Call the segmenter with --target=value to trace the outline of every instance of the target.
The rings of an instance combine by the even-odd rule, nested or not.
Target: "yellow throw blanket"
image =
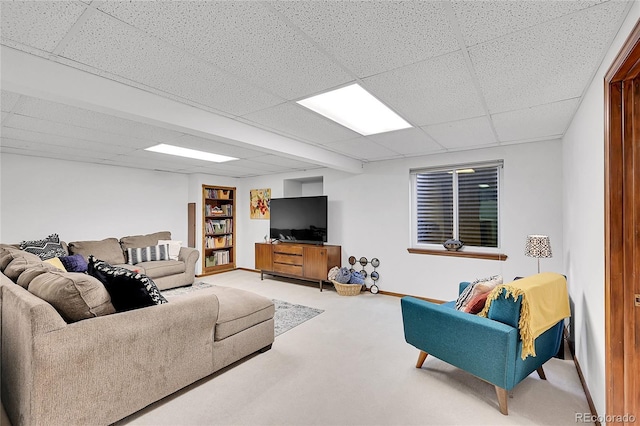
[[[560,274],[547,272],[535,275],[498,286],[492,290],[488,297],[484,308],[478,315],[487,317],[492,301],[496,299],[505,288],[507,297],[511,296],[515,301],[522,295],[521,313],[518,326],[522,345],[522,352],[521,356],[524,361],[528,355],[535,356],[535,339],[544,332],[561,320],[570,316],[569,300],[565,277]]]

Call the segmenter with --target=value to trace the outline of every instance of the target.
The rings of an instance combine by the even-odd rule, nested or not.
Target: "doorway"
[[[606,416],[622,416],[612,418],[611,423],[632,424],[629,415],[640,416],[640,20],[619,53],[605,77],[605,331],[606,345],[605,352],[606,412]]]

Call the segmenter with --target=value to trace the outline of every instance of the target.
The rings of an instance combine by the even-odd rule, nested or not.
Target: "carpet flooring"
[[[230,426],[253,425],[377,425],[576,425],[576,414],[590,412],[572,359],[552,359],[544,365],[547,381],[540,380],[535,373],[525,379],[508,394],[509,416],[499,413],[496,394],[493,386],[434,357],[428,357],[421,369],[414,368],[419,351],[404,341],[399,297],[366,293],[349,297],[338,295],[332,288],[319,292],[317,285],[281,279],[265,278],[262,282],[258,273],[240,270],[201,278],[207,283],[238,288],[290,303],[322,309],[323,313],[278,336],[271,350],[251,356],[204,379],[118,422],[123,425],[219,425]],[[453,295],[458,284],[451,283]]]

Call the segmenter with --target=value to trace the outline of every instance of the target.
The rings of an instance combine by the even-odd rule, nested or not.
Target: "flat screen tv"
[[[327,196],[311,196],[309,197],[273,198],[270,201],[270,236],[272,240],[278,240],[282,242],[295,242],[321,244],[327,242]]]

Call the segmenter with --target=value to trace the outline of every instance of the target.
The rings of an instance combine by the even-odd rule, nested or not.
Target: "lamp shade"
[[[543,235],[528,235],[527,238],[525,250],[525,255],[529,257],[542,258],[552,258],[552,253],[549,236]]]

